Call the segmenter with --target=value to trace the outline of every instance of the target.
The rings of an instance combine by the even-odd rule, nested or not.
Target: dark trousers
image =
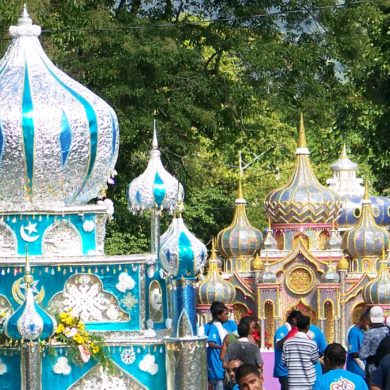
[[[288,390],[288,377],[279,377],[279,382],[281,386],[281,390]]]

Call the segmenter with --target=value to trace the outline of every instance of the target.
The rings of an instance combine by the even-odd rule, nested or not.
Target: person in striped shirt
[[[298,330],[295,336],[285,341],[282,354],[282,361],[287,368],[288,372],[288,390],[311,390],[316,379],[316,371],[315,364],[319,361],[319,356],[317,344],[307,336],[310,325],[310,318],[307,316],[302,314],[295,319]]]

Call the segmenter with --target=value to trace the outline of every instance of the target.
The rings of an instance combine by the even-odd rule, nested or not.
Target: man
[[[286,319],[286,323],[282,326],[277,329],[274,336],[274,367],[273,376],[279,379],[279,382],[281,386],[281,390],[288,390],[287,382],[288,372],[286,367],[282,362],[282,353],[283,345],[286,339],[288,334],[293,327],[296,327],[296,318],[302,313],[297,310],[292,310],[288,315]]]
[[[241,366],[236,370],[236,379],[240,390],[263,390],[263,380],[261,374],[255,366],[249,364],[245,364]]]
[[[374,371],[371,383],[371,390],[390,390],[390,353],[383,358],[379,364],[378,368]]]
[[[389,329],[384,323],[385,320],[382,308],[378,306],[373,306],[370,310],[370,319],[371,323],[370,328],[364,335],[362,345],[359,354],[359,358],[367,361],[366,372],[366,381],[370,386],[373,372],[376,370],[376,366],[374,360],[377,349],[380,343],[389,333]]]
[[[369,311],[365,311],[360,317],[358,323],[349,330],[348,335],[348,344],[347,367],[346,365],[347,370],[360,376],[365,379],[365,362],[359,358],[359,352],[361,348],[363,341],[364,334],[368,329],[370,322]]]
[[[261,370],[263,365],[263,361],[261,357],[260,350],[257,345],[250,341],[248,337],[252,329],[252,324],[255,323],[254,319],[250,317],[243,317],[240,321],[238,327],[238,332],[239,338],[235,343],[229,344],[227,348],[227,352],[224,358],[224,362],[223,367],[227,367],[228,362],[232,360],[238,360],[246,364],[251,364],[255,366]]]
[[[313,390],[331,390],[335,389],[362,390],[369,390],[363,378],[360,376],[343,369],[346,359],[346,351],[342,345],[337,343],[333,343],[328,345],[324,353],[324,359],[325,365],[328,371],[327,373],[318,377],[314,385]]]
[[[288,371],[288,390],[311,390],[316,378],[316,372],[315,365],[319,359],[318,348],[316,343],[308,337],[307,332],[308,334],[310,323],[310,317],[303,315],[301,315],[296,318],[296,323],[298,331],[294,337],[286,340],[283,345],[282,360]]]
[[[212,321],[204,326],[204,334],[208,337],[207,353],[208,375],[209,384],[210,384],[213,390],[223,390],[224,370],[222,366],[222,362],[220,359],[220,352],[223,341],[228,332],[234,332],[237,330],[237,326],[235,322],[229,319],[229,309],[221,302],[212,302],[210,309],[212,317]]]
[[[226,367],[226,371],[228,375],[228,382],[225,388],[225,390],[239,390],[239,388],[238,384],[236,380],[236,372],[237,368],[241,366],[243,364],[241,361],[237,360],[232,360],[227,363]]]

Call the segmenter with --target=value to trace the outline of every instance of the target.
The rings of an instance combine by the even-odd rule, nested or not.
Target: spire
[[[367,201],[365,202],[366,204],[368,200],[369,202],[370,201],[369,190],[368,186],[368,182],[366,181],[365,185],[365,189],[363,199],[363,201]]]
[[[340,159],[346,159],[348,158],[347,154],[346,145],[344,142],[341,152],[340,157]]]
[[[298,138],[298,148],[307,148],[304,125],[303,115],[301,112],[300,117],[299,135]]]
[[[157,150],[158,149],[158,145],[157,132],[156,119],[154,119],[153,124],[153,133],[152,148],[153,150]]]

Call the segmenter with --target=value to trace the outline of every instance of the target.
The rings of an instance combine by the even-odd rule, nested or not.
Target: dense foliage
[[[42,40],[45,49],[56,64],[109,102],[118,114],[122,131],[117,181],[107,195],[114,200],[116,208],[115,219],[108,227],[107,251],[111,254],[142,251],[148,248],[149,224],[147,216],[134,217],[127,210],[125,191],[127,184],[145,169],[151,142],[153,117],[157,119],[163,160],[168,170],[180,179],[186,190],[186,220],[191,229],[205,242],[231,221],[238,179],[238,157],[240,150],[246,163],[259,156],[245,173],[244,182],[245,197],[249,200],[248,213],[253,224],[261,228],[267,224],[262,202],[268,191],[285,183],[293,167],[297,124],[300,111],[304,114],[308,141],[315,171],[322,182],[331,175],[329,164],[336,160],[343,142],[347,144],[352,159],[360,164],[360,174],[371,183],[374,191],[387,192],[390,175],[390,140],[387,135],[390,119],[390,53],[390,5],[390,1],[324,0],[206,0],[202,1],[80,0],[31,0],[28,5],[33,20],[43,27]],[[16,19],[21,9],[21,1],[0,1],[0,22],[4,32],[0,43],[4,51],[9,42],[6,30]]]

